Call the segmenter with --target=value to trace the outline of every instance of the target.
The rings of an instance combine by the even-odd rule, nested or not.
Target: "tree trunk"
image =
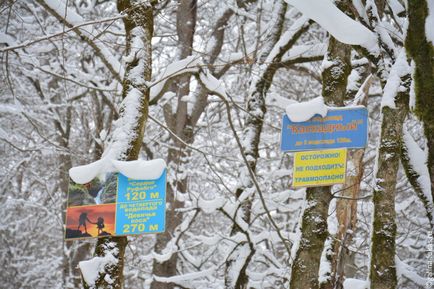
[[[428,168],[430,173],[431,185],[431,199],[434,200],[434,105],[434,48],[432,43],[427,40],[425,32],[425,23],[428,13],[427,1],[423,0],[410,0],[408,3],[408,12],[409,24],[405,46],[408,53],[415,63],[415,70],[414,74],[415,90],[416,99],[415,108],[416,115],[423,121],[425,136],[427,140],[428,152]]]
[[[127,40],[141,47],[132,47],[130,44],[126,46],[131,47],[130,53],[134,56],[127,66],[123,83],[123,90],[122,95],[124,99],[132,96],[132,92],[140,94],[139,107],[132,107],[122,106],[120,110],[120,122],[131,115],[137,115],[136,122],[130,127],[126,127],[125,129],[134,131],[133,137],[127,141],[129,143],[113,156],[121,160],[134,160],[138,158],[144,134],[144,129],[148,114],[149,90],[141,80],[150,81],[152,70],[152,61],[151,54],[152,50],[151,41],[153,33],[153,3],[147,1],[133,6],[127,1],[123,1],[120,7],[124,7],[127,14],[130,26],[125,24],[126,34],[130,36]],[[110,253],[118,260],[115,265],[105,267],[104,272],[100,272],[95,284],[87,284],[83,281],[85,288],[108,288],[119,289],[123,288],[124,278],[123,274],[125,249],[127,244],[127,237],[104,237],[97,240],[94,257],[103,257]],[[113,142],[115,143],[123,141],[118,137],[114,135]]]
[[[235,194],[237,200],[245,190],[249,190],[254,191],[254,185],[249,175],[249,170],[255,173],[257,160],[259,156],[258,149],[266,108],[265,98],[283,56],[285,52],[291,48],[299,38],[309,27],[308,23],[301,23],[299,18],[299,23],[294,25],[292,34],[286,43],[282,43],[277,53],[261,74],[246,101],[246,119],[244,123],[242,136],[243,152],[248,163],[249,168],[245,167],[240,170],[240,185]],[[247,242],[239,245],[228,257],[226,261],[225,276],[225,288],[230,289],[242,289],[247,288],[248,283],[247,268],[255,252],[253,244]],[[241,220],[248,224],[250,223],[250,217],[253,198],[253,193],[241,203],[237,213]],[[272,38],[277,41],[281,35],[284,18],[279,17],[280,21],[277,22]],[[235,234],[241,230],[236,223],[232,228],[231,235]],[[286,4],[282,4],[279,15],[283,15],[287,8]]]
[[[329,236],[327,225],[328,210],[332,196],[330,191],[331,187],[327,186],[325,187],[316,187],[307,189],[306,196],[306,209],[304,210],[301,228],[302,234],[298,250],[293,263],[290,286],[291,289],[303,289],[308,288],[315,289],[319,288],[318,276],[320,261],[326,238]]]
[[[173,147],[168,150],[167,164],[176,173],[190,155],[190,151],[186,147],[185,143],[189,144],[193,143],[193,124],[190,119],[187,108],[187,102],[181,100],[182,97],[190,93],[190,75],[181,77],[171,85],[171,91],[176,92],[177,106],[176,113],[172,113],[172,103],[165,104],[164,109],[166,124],[184,143],[173,137]],[[181,179],[169,180],[170,184],[167,187],[167,194],[166,198],[170,205],[166,213],[166,231],[158,235],[154,247],[155,254],[163,254],[165,250],[171,250],[177,247],[178,238],[179,232],[175,231],[182,222],[184,218],[183,213],[177,212],[177,209],[184,207],[184,202],[177,200],[175,195],[187,193],[188,180],[186,174]],[[178,7],[177,14],[177,32],[179,41],[178,48],[178,60],[183,59],[192,54],[193,48],[193,40],[196,24],[197,4],[197,0],[181,0]],[[177,275],[177,267],[178,253],[172,251],[170,258],[165,261],[153,260],[153,265],[152,274],[161,277],[168,277]],[[151,289],[171,289],[176,285],[172,283],[160,282],[154,279],[151,284]],[[167,247],[172,245],[172,249]]]
[[[331,249],[326,255],[327,259],[333,272],[327,272],[327,278],[322,280],[320,285],[318,279],[318,275],[322,253],[324,248],[324,244],[329,235],[327,227],[327,221],[329,205],[332,198],[330,185],[325,187],[308,188],[306,193],[307,205],[302,218],[301,231],[302,234],[299,247],[293,265],[291,277],[291,289],[298,289],[305,288],[308,283],[311,289],[324,288],[333,288],[335,281],[336,259],[336,252],[332,249],[337,246],[332,241]],[[347,79],[351,71],[351,46],[338,42],[335,38],[330,37],[327,55],[325,56],[326,60],[332,64],[323,71],[322,75],[323,83],[322,94],[326,103],[331,106],[344,106],[344,100],[346,95]]]
[[[408,112],[409,90],[411,79],[410,74],[406,74],[401,77],[400,87],[406,88],[404,91],[399,91],[395,98],[395,104],[396,108],[385,106],[382,109],[382,123],[380,141],[377,160],[376,182],[373,194],[374,211],[373,220],[370,275],[371,288],[380,289],[389,289],[396,288],[397,284],[397,279],[395,263],[395,239],[396,235],[395,210],[395,192],[401,152],[402,133],[403,123]],[[397,62],[407,61],[404,59],[398,59]]]

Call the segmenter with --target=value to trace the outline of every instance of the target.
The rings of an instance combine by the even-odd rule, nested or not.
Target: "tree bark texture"
[[[411,79],[411,75],[407,74],[401,77],[401,86],[406,90],[398,92],[395,98],[396,109],[386,106],[382,108],[382,112],[383,116],[382,121],[380,141],[377,159],[377,163],[376,182],[373,194],[374,212],[373,219],[370,274],[371,288],[382,289],[389,289],[396,288],[397,284],[397,279],[395,262],[396,246],[395,242],[396,232],[395,192],[397,181],[396,177],[398,172],[401,149],[403,122],[408,112],[409,90]]]
[[[324,243],[329,236],[327,225],[328,210],[332,197],[330,185],[324,187],[308,188],[306,193],[307,205],[302,218],[301,231],[302,234],[300,244],[293,265],[291,277],[291,289],[312,288],[312,289],[323,288],[333,288],[335,283],[336,257],[337,255],[335,251],[336,245],[332,243],[332,250],[327,255],[327,262],[330,263],[332,271],[326,280],[319,284],[318,277],[321,255],[324,248]],[[326,59],[331,65],[325,69],[322,74],[323,85],[322,92],[325,102],[331,106],[344,106],[344,100],[346,95],[347,79],[351,71],[351,46],[339,42],[334,38],[330,36]]]
[[[424,130],[429,152],[428,153],[428,167],[431,179],[431,193],[434,201],[434,105],[434,48],[432,43],[427,40],[425,32],[425,21],[428,15],[427,0],[410,0],[408,3],[408,11],[409,25],[407,35],[405,42],[405,46],[409,55],[415,63],[414,77],[416,98],[415,109],[416,114],[424,124]]]
[[[303,289],[308,288],[315,289],[319,288],[318,274],[321,256],[326,238],[329,236],[327,225],[327,221],[329,205],[332,198],[331,191],[331,187],[327,186],[325,187],[316,187],[307,189],[306,196],[306,207],[303,214],[301,229],[302,235],[292,269],[290,287],[292,289]]]

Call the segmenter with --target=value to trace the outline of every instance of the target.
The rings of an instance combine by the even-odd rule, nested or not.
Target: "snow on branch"
[[[427,152],[421,149],[407,130],[403,130],[403,139],[405,143],[409,157],[409,162],[412,169],[416,172],[418,176],[417,181],[421,190],[423,193],[432,210],[433,205],[433,201],[431,191],[431,185],[430,176],[427,165],[428,157]]]
[[[196,279],[205,277],[210,276],[216,271],[216,267],[212,267],[210,268],[202,271],[184,274],[182,275],[173,276],[169,277],[163,277],[154,275],[153,277],[156,281],[164,283],[181,283],[180,286],[182,282]]]
[[[274,61],[279,53],[281,53],[282,49],[286,46],[303,27],[308,24],[308,19],[305,17],[301,17],[296,20],[288,30],[280,37],[278,41],[273,48],[270,53],[267,57],[265,61],[266,63],[270,63]]]
[[[95,284],[99,277],[100,273],[104,273],[106,267],[112,266],[118,264],[118,258],[114,256],[118,255],[119,250],[114,242],[112,242],[107,244],[103,257],[93,257],[92,259],[85,261],[80,261],[78,267],[79,267],[85,282],[89,288],[95,288]],[[109,275],[105,275],[104,280],[109,284],[114,283],[114,282]]]
[[[427,280],[416,273],[414,268],[401,261],[398,256],[395,256],[396,269],[397,273],[398,276],[408,278],[406,279],[410,280],[419,286],[423,287],[427,284],[426,282]]]
[[[217,95],[224,98],[224,99],[228,99],[228,97],[226,93],[226,91],[222,83],[212,75],[212,74],[205,71],[201,71],[199,75],[200,82],[202,83],[209,92]]]
[[[353,45],[359,45],[367,49],[370,53],[379,54],[376,34],[358,22],[352,19],[340,10],[329,0],[284,0],[289,4],[295,7],[307,17],[313,20],[325,29],[339,41],[346,44]]]
[[[98,34],[98,32],[92,28],[84,27],[79,27],[73,30],[86,42],[94,49],[96,53],[117,80],[121,81],[124,74],[124,68],[118,60],[109,50],[102,40],[94,39],[94,36]],[[62,0],[37,0],[36,2],[43,6],[46,10],[69,28],[85,23],[84,19],[73,10],[68,8]]]
[[[369,283],[365,280],[356,279],[350,278],[346,278],[343,284],[343,288],[346,289],[368,289],[369,287]]]
[[[149,85],[150,89],[150,102],[153,102],[159,99],[163,94],[171,82],[168,81],[177,76],[187,73],[193,73],[198,72],[199,68],[202,63],[200,59],[196,56],[189,56],[181,60],[174,62],[167,66],[163,73],[154,81]]]
[[[432,1],[428,0],[427,2],[426,0],[428,7],[428,15],[425,21],[425,31],[427,40],[431,42],[432,45],[434,45],[434,1]]]
[[[395,100],[396,96],[398,92],[402,92],[408,89],[401,85],[402,83],[401,79],[406,75],[411,74],[411,68],[407,62],[405,48],[402,48],[400,53],[398,57],[393,65],[389,75],[389,77],[385,86],[384,89],[381,105],[382,108],[387,106],[393,109],[396,109]]]
[[[223,198],[216,198],[212,200],[206,200],[202,198],[199,198],[197,206],[206,214],[211,214],[215,212],[217,210],[223,208],[224,204],[225,206],[226,200]]]
[[[282,61],[288,61],[293,60],[299,58],[309,58],[317,56],[322,56],[322,58],[327,51],[327,44],[323,43],[319,43],[321,44],[307,45],[300,45],[294,46],[286,53],[282,59]]]
[[[6,43],[10,44],[15,43],[5,48],[0,49],[0,52],[4,52],[17,49],[26,47],[42,41],[44,41],[64,35],[78,28],[95,24],[100,23],[114,21],[126,17],[126,15],[120,15],[116,16],[107,18],[84,22],[77,24],[70,28],[60,32],[48,35],[30,40],[25,41],[19,44],[12,42],[12,37],[0,32],[0,43]]]

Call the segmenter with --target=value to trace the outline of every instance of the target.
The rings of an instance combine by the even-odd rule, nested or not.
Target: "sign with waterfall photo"
[[[108,236],[135,235],[146,233],[159,233],[165,231],[166,181],[166,169],[164,168],[157,179],[141,179],[131,178],[120,172],[110,172],[96,176],[88,183],[77,183],[71,180],[69,186],[66,219],[65,239],[68,240]]]

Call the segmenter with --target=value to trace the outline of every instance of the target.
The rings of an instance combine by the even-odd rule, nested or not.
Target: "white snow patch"
[[[198,202],[198,206],[204,213],[209,214],[213,213],[218,209],[224,206],[225,202],[225,199],[223,198],[216,198],[212,200],[207,200],[200,198]]]
[[[228,98],[223,83],[214,77],[211,73],[207,73],[201,72],[199,76],[202,83],[209,91],[215,93],[220,96],[224,97],[226,99]]]
[[[409,107],[412,111],[413,110],[415,109],[416,101],[415,84],[415,80],[414,82],[415,76],[414,78],[415,68],[415,63],[412,59],[411,63],[412,77],[412,78],[410,86],[410,92],[409,103]]]
[[[336,198],[333,198],[329,206],[327,222],[328,226],[328,230],[329,234],[334,235],[336,235],[338,231],[338,222],[336,214],[336,210],[337,200]]]
[[[399,1],[395,0],[389,0],[388,3],[394,14],[396,15],[400,14],[400,13],[405,11],[405,9]]]
[[[419,286],[424,287],[427,283],[427,279],[424,278],[419,275],[418,274],[414,268],[401,261],[398,256],[395,256],[396,272],[398,276],[403,276],[408,279],[415,283]]]
[[[205,277],[207,276],[211,276],[212,274],[216,269],[217,268],[213,267],[202,271],[184,274],[182,275],[173,276],[169,277],[162,277],[154,275],[153,276],[154,279],[159,282],[170,283],[177,283],[185,281],[192,280]]]
[[[320,96],[305,102],[292,104],[286,107],[286,113],[289,119],[293,122],[302,122],[311,119],[314,115],[318,114],[324,117],[326,116],[328,111],[328,107],[324,104],[324,100],[322,96]]]
[[[308,19],[305,17],[299,17],[292,25],[279,39],[267,57],[265,61],[265,63],[271,63],[280,52],[282,48],[283,47],[293,38],[295,33],[300,30],[303,26],[307,24]]]
[[[368,98],[369,91],[371,87],[371,82],[372,74],[370,74],[365,80],[362,85],[361,85],[354,98],[353,105],[354,106],[363,106],[363,103],[365,103],[367,96]]]
[[[127,161],[121,161],[113,160],[112,162],[116,169],[124,175],[132,179],[149,180],[157,179],[161,176],[163,172],[166,167],[166,162],[162,159],[151,160],[147,161],[143,160]]]
[[[350,278],[346,278],[343,284],[344,289],[368,289],[369,287],[369,283],[365,280],[356,279]]]
[[[361,76],[357,70],[353,68],[347,80],[347,91],[350,90],[354,91],[357,90],[358,90],[359,86],[358,84],[361,78]]]
[[[127,94],[121,105],[121,114],[119,119],[115,121],[110,143],[102,155],[110,159],[122,159],[126,157],[126,153],[131,143],[137,136],[137,123],[141,115],[142,100],[143,94],[136,88],[132,88]]]
[[[272,105],[281,108],[283,108],[295,103],[299,103],[298,102],[292,99],[288,99],[281,96],[276,93],[272,92],[267,96],[266,100],[266,104],[268,105]]]
[[[405,87],[401,86],[401,77],[411,73],[411,68],[407,62],[405,49],[402,48],[390,72],[389,77],[385,86],[384,89],[381,106],[382,108],[387,106],[393,109],[396,109],[395,102],[395,98],[398,92],[405,91]]]
[[[0,44],[7,44],[9,46],[14,46],[16,44],[15,39],[11,36],[5,33],[1,32],[0,33]]]
[[[230,287],[235,287],[236,280],[237,280],[241,270],[245,262],[245,261],[250,253],[250,249],[248,245],[248,244],[245,243],[239,246],[231,253],[236,256],[236,259],[232,259],[231,261],[233,262],[228,273],[227,274],[227,278],[230,284]],[[227,258],[235,258],[231,256]]]
[[[428,15],[426,19],[425,25],[425,29],[427,41],[430,41],[433,46],[434,44],[434,1],[432,0],[427,0],[428,10]]]
[[[69,170],[69,174],[71,178],[75,183],[82,184],[88,183],[97,176],[110,172],[119,172],[131,179],[150,180],[157,179],[161,176],[166,166],[164,159],[157,159],[149,161],[142,160],[130,161],[122,161],[112,160],[108,158],[102,158],[102,159],[86,165],[74,167]]]
[[[163,263],[169,260],[174,252],[170,251],[169,252],[161,254],[159,254],[155,252],[152,253],[154,259],[159,263]]]
[[[331,237],[328,237],[325,242],[323,250],[321,255],[320,264],[318,275],[318,280],[320,284],[323,283],[327,282],[331,277],[331,264],[329,260],[327,260],[327,256],[330,252],[332,249],[332,241]]]
[[[325,43],[319,43],[321,44],[307,45],[298,45],[294,46],[286,53],[282,59],[282,61],[286,61],[295,59],[301,57],[308,57],[321,56],[325,54],[327,50],[327,44]]]
[[[150,100],[151,100],[158,96],[162,91],[168,79],[181,74],[188,72],[197,72],[199,67],[201,63],[200,59],[196,56],[190,56],[180,60],[172,63],[168,65],[162,75],[156,80],[150,84]]]
[[[427,164],[428,156],[426,151],[422,150],[414,140],[407,130],[403,130],[404,132],[403,138],[406,146],[408,150],[409,157],[409,161],[412,167],[419,176],[418,180],[417,180],[423,193],[430,204],[433,205],[433,201],[431,191],[431,185],[430,176]]]
[[[375,54],[379,53],[377,42],[377,39],[374,33],[361,24],[350,18],[335,6],[332,1],[328,0],[286,0],[287,3],[295,7],[306,16],[318,23],[338,40],[343,43],[351,45],[359,45],[365,48],[370,52]]]
[[[103,273],[105,271],[105,267],[108,266],[117,264],[118,260],[113,254],[117,252],[118,248],[112,248],[114,249],[109,249],[105,251],[105,256],[101,257],[93,257],[92,259],[85,261],[81,261],[78,266],[81,272],[86,283],[89,287],[93,288],[97,279],[98,279],[99,273]],[[106,281],[112,280],[110,276],[106,275],[105,278]]]
[[[331,67],[332,66],[337,64],[337,62],[328,60],[325,56],[321,64],[320,69],[322,71],[323,71]]]

